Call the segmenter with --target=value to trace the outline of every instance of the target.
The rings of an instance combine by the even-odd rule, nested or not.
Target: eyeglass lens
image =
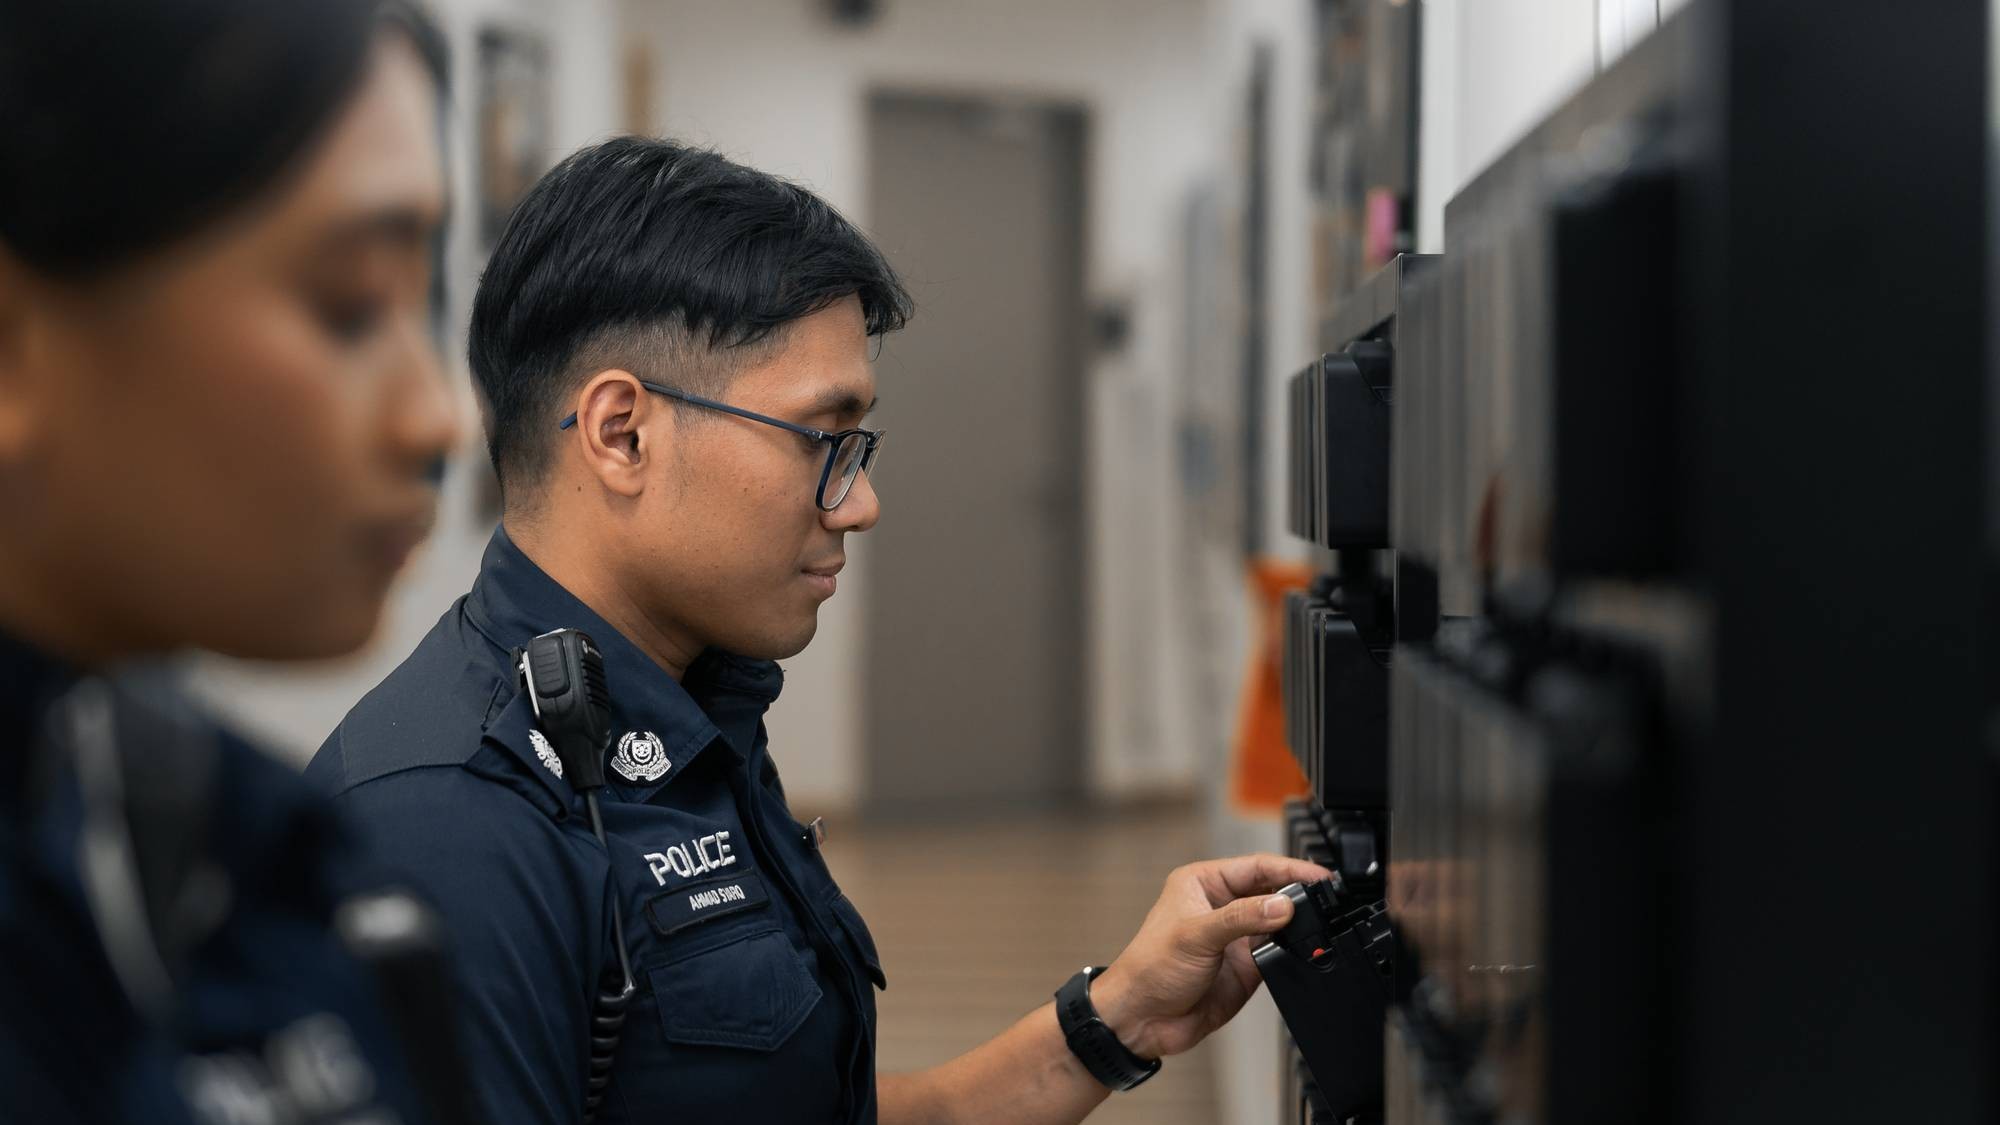
[[[846,436],[835,450],[833,468],[822,503],[823,507],[830,511],[842,502],[862,469],[867,450],[867,435],[858,433]]]

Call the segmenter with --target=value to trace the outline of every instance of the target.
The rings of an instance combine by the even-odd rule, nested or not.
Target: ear
[[[572,430],[590,472],[613,494],[634,499],[646,489],[650,460],[657,458],[673,437],[675,413],[656,400],[632,373],[621,369],[608,369],[589,378],[577,397],[577,421]]]

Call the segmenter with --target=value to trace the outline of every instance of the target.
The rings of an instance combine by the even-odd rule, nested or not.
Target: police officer
[[[437,1006],[376,1004],[378,985],[437,957],[421,903],[370,882],[326,801],[294,773],[195,712],[141,666],[194,646],[246,657],[293,659],[349,653],[374,630],[391,577],[432,518],[436,467],[456,427],[426,330],[430,238],[443,204],[437,116],[443,57],[428,25],[401,4],[348,0],[81,0],[0,5],[0,445],[0,981],[0,1120],[28,1125],[104,1122],[294,1125],[454,1119],[434,1052]]]
[[[962,1058],[924,1073],[876,1077],[874,992],[885,980],[869,929],[821,860],[814,831],[789,813],[762,721],[782,685],[777,660],[805,648],[844,561],[844,536],[871,528],[880,510],[870,477],[883,437],[863,424],[874,400],[870,340],[903,324],[911,303],[884,260],[856,229],[810,192],[711,154],[667,142],[626,137],[573,154],[527,195],[494,252],[474,303],[470,349],[506,507],[472,590],[328,739],[310,768],[381,840],[385,855],[436,897],[462,943],[478,1077],[491,1121],[553,1123],[597,1121],[752,1122],[1071,1122],[1229,1019],[1258,980],[1244,938],[1282,925],[1291,904],[1262,893],[1324,871],[1269,855],[1194,865],[1176,872],[1137,936],[1100,979],[1080,973],[1063,997]],[[613,726],[600,846],[564,761],[519,683],[514,650],[554,629],[582,629],[602,650]],[[621,936],[637,987],[604,1082],[593,1080],[593,1056],[613,1049],[592,1027],[606,976],[617,979]]]

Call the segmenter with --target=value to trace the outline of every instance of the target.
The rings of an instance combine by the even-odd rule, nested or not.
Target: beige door
[[[877,422],[891,432],[881,457],[882,522],[869,536],[865,800],[876,813],[944,814],[1072,800],[1080,791],[1084,764],[1081,485],[1083,306],[1082,282],[1083,114],[1070,107],[895,94],[872,97],[869,118],[870,227],[916,297],[917,315],[908,329],[887,339],[877,370],[882,403]]]

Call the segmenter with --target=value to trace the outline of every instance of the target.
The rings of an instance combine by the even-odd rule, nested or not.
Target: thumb
[[[1245,937],[1270,933],[1282,927],[1293,915],[1293,903],[1283,893],[1238,899],[1210,912],[1190,919],[1184,931],[1184,943],[1190,951],[1219,956],[1233,941]]]

